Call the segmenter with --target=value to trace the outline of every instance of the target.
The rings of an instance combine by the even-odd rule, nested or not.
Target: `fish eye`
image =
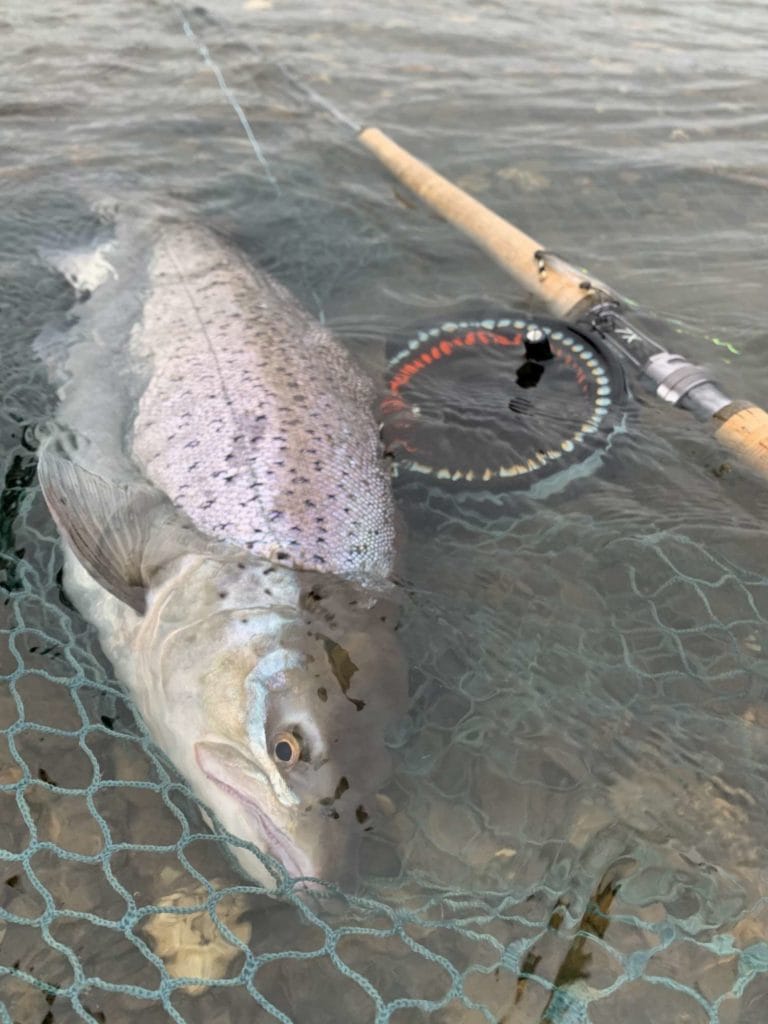
[[[272,748],[275,761],[281,766],[285,768],[291,768],[300,760],[302,753],[302,745],[300,740],[293,732],[281,732],[275,737]]]

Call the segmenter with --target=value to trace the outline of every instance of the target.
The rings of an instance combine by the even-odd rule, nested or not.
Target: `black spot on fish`
[[[369,819],[369,815],[364,808],[363,805],[359,805],[356,809],[355,813],[357,821],[361,824],[363,824]]]
[[[4,883],[12,888],[17,887],[21,877],[17,874],[13,875],[6,879],[6,883]]]
[[[276,558],[279,560],[286,560],[290,558],[289,553],[280,551],[276,553]]]
[[[326,702],[328,698],[327,691],[324,687],[319,687],[317,691],[317,695],[322,702]]]
[[[354,699],[347,694],[351,683],[352,677],[358,668],[352,661],[346,649],[328,637],[318,633],[318,637],[323,642],[331,669],[346,699],[353,703],[358,711],[362,710],[365,706],[365,701]]]
[[[219,590],[218,597],[223,600],[227,598],[228,594],[228,592],[224,590],[220,591]]]
[[[343,775],[338,782],[334,795],[334,801],[340,799],[343,795],[349,788],[349,784],[347,778]]]
[[[320,590],[313,586],[307,593],[302,603],[304,607],[311,609],[323,600],[323,595]]]
[[[44,768],[40,768],[38,772],[38,776],[43,782],[55,787],[58,785],[54,780],[52,780]]]
[[[110,717],[111,716],[102,715],[100,720],[105,727],[110,730],[114,730],[114,718]]]

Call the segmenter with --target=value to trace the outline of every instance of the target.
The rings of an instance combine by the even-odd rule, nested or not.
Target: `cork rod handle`
[[[470,238],[485,251],[525,288],[543,300],[554,315],[566,317],[572,309],[590,298],[591,289],[585,277],[561,261],[555,267],[542,263],[535,255],[544,248],[539,243],[462,190],[402,148],[376,127],[366,127],[359,134],[358,139],[401,183],[405,185],[429,207]]]
[[[768,413],[759,407],[746,402],[733,402],[718,413],[714,418],[715,427],[714,436],[723,446],[732,452],[755,471],[768,479]]]

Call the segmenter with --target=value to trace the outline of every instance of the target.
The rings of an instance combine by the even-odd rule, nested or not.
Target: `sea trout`
[[[280,862],[290,875],[343,879],[354,858],[355,840],[375,819],[375,795],[391,771],[384,731],[405,710],[406,672],[394,635],[396,611],[391,580],[395,554],[395,521],[391,488],[372,412],[373,390],[329,331],[302,310],[289,292],[213,232],[185,224],[170,224],[156,231],[149,262],[134,258],[134,278],[120,269],[82,307],[79,342],[70,350],[57,421],[41,446],[39,470],[42,491],[65,544],[65,586],[83,615],[98,627],[101,644],[136,703],[153,737],[226,829]],[[273,885],[268,863],[242,846],[232,849],[250,875]],[[126,281],[140,281],[133,296],[125,299]]]

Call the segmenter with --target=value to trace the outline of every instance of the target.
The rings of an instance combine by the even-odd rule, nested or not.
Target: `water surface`
[[[768,993],[766,695],[768,564],[763,486],[724,457],[694,420],[639,394],[599,471],[544,500],[522,492],[480,503],[398,483],[407,535],[403,552],[404,640],[412,665],[413,709],[394,741],[398,760],[387,833],[371,840],[364,896],[318,908],[258,894],[237,871],[168,766],[143,736],[93,637],[61,593],[56,537],[34,484],[34,426],[51,414],[56,399],[31,346],[41,329],[64,323],[73,295],[40,252],[88,241],[103,215],[169,204],[226,232],[332,325],[371,374],[382,375],[387,341],[461,303],[531,309],[528,299],[479,252],[403,194],[341,125],[288,82],[279,61],[359,122],[375,123],[541,241],[662,316],[675,318],[669,335],[686,355],[712,366],[731,394],[768,404],[764,284],[768,168],[764,6],[759,3],[542,3],[514,8],[497,2],[303,4],[295,0],[218,1],[187,13],[241,104],[264,156],[262,164],[171,3],[9,3],[4,7],[0,243],[3,390],[0,651],[0,811],[3,839],[0,1000],[13,1021],[158,1020],[427,1021],[760,1022]]]

